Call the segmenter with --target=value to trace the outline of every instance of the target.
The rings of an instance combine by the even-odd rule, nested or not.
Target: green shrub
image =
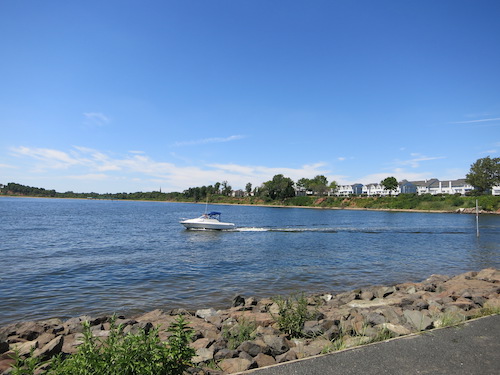
[[[273,318],[278,324],[280,330],[292,337],[303,337],[303,327],[305,322],[314,318],[314,314],[308,310],[308,302],[303,293],[299,295],[294,295],[284,298],[280,296],[273,298],[273,300],[278,306],[279,310],[277,315],[271,314]]]
[[[182,317],[178,317],[176,321],[166,330],[171,333],[166,343],[160,341],[157,328],[134,335],[130,334],[124,335],[122,326],[116,326],[112,320],[109,336],[104,340],[93,337],[89,323],[85,322],[83,326],[83,343],[79,347],[77,353],[69,356],[64,360],[60,357],[53,358],[46,373],[54,375],[89,375],[93,374],[106,375],[158,374],[169,375],[181,375],[191,364],[191,360],[195,353],[189,346],[194,331],[189,327]],[[16,375],[30,375],[34,373],[34,367],[29,358],[22,360],[16,360],[12,373]]]

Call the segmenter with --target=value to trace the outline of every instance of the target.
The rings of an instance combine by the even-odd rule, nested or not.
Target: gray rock
[[[404,312],[404,316],[409,324],[410,324],[416,329],[420,331],[432,328],[433,327],[433,323],[431,319],[427,316],[422,313],[422,312],[414,310],[405,310]]]
[[[290,344],[286,338],[281,336],[268,335],[264,335],[262,338],[265,343],[270,347],[271,353],[272,356],[276,357],[276,356],[284,353],[290,349]]]
[[[203,362],[206,362],[211,360],[214,359],[214,349],[212,348],[201,348],[197,350],[196,351],[194,358],[193,356],[192,362],[196,364]]]
[[[256,356],[260,353],[262,352],[262,347],[254,342],[255,341],[245,341],[236,349],[239,351],[248,353],[251,357],[255,357]]]
[[[224,359],[234,358],[238,357],[238,352],[237,350],[224,349],[217,351],[214,355],[214,360],[218,360],[217,361]]]
[[[200,318],[205,319],[212,317],[217,315],[217,311],[215,309],[211,308],[207,309],[203,309],[197,310],[195,315]]]
[[[289,350],[289,351],[283,354],[276,356],[276,362],[278,363],[282,363],[295,360],[298,359],[296,352],[293,350]]]
[[[382,324],[386,322],[386,318],[381,314],[376,312],[372,312],[368,314],[366,318],[367,322],[373,326],[376,325]]]

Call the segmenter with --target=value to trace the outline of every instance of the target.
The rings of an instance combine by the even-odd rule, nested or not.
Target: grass
[[[60,356],[56,357],[43,365],[48,368],[45,374],[58,375],[89,375],[93,374],[108,375],[156,374],[161,375],[182,375],[191,364],[191,360],[195,353],[189,345],[192,339],[193,332],[181,316],[166,330],[171,334],[165,343],[161,342],[158,335],[158,328],[151,329],[149,332],[143,331],[138,334],[130,334],[124,335],[122,325],[116,326],[113,318],[109,335],[106,339],[100,339],[93,336],[88,322],[83,323],[83,332],[84,338],[76,353],[64,359]],[[38,359],[31,357],[22,360],[17,354],[12,371],[12,375],[31,375],[38,373],[37,369],[41,364]]]

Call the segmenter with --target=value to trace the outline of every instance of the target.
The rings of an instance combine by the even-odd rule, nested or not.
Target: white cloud
[[[161,162],[154,160],[144,153],[130,152],[124,155],[114,155],[90,148],[79,146],[74,146],[68,151],[20,146],[13,149],[13,156],[27,159],[28,165],[32,166],[30,173],[34,176],[38,173],[45,178],[57,170],[57,178],[62,180],[67,179],[82,181],[81,188],[74,191],[80,191],[86,181],[85,187],[95,191],[99,190],[89,182],[101,182],[103,192],[110,191],[110,185],[120,180],[119,191],[130,191],[147,187],[161,185],[165,191],[182,191],[189,187],[207,185],[226,180],[236,189],[242,188],[249,182],[256,186],[271,179],[275,174],[282,174],[295,181],[302,177],[311,178],[317,175],[324,175],[331,179],[325,163],[306,164],[295,168],[240,165],[236,164],[204,164],[181,166],[167,162]],[[125,188],[126,183],[134,182],[133,188]],[[69,170],[66,176],[60,170]],[[61,190],[65,191],[68,187],[64,186]]]
[[[231,135],[233,136],[225,137],[226,138],[220,137],[208,138],[195,140],[176,142],[173,145],[177,147],[185,146],[189,146],[205,144],[216,143],[220,143],[229,142],[242,139],[246,137],[242,135]]]
[[[103,126],[109,123],[110,123],[110,118],[104,114],[99,112],[86,112],[88,113],[83,113],[83,114],[85,118],[85,125]]]

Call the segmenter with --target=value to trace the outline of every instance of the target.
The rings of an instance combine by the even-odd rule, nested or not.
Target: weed
[[[273,318],[278,324],[280,330],[294,338],[303,337],[302,329],[305,322],[314,318],[314,314],[308,310],[308,303],[304,294],[298,294],[284,298],[281,296],[273,298],[273,300],[278,306],[278,315],[271,314]]]
[[[223,328],[222,334],[224,339],[228,342],[228,348],[233,350],[237,348],[239,345],[245,341],[252,340],[255,338],[254,332],[256,328],[256,323],[253,321],[249,321],[244,318],[241,318],[236,325],[231,327],[226,325]]]
[[[435,317],[438,319],[433,319],[435,328],[440,328],[447,327],[459,324],[465,321],[466,317],[463,315],[459,313],[455,312],[446,312],[439,314]]]

